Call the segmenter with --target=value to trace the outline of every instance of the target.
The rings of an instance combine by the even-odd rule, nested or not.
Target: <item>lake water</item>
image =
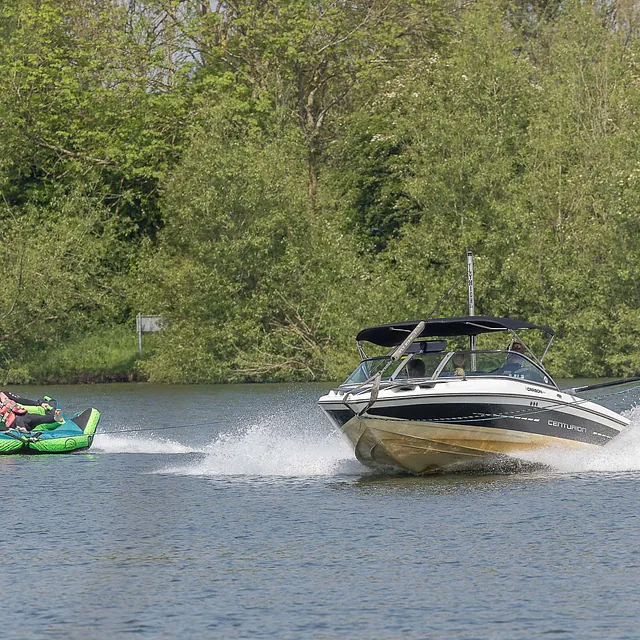
[[[99,385],[13,389],[28,395],[54,394],[68,412],[95,405],[104,415],[92,451],[73,455],[0,458],[4,539],[0,588],[4,598],[1,638],[39,639],[184,638],[318,638],[592,639],[640,637],[640,414],[630,410],[633,426],[608,447],[590,455],[541,454],[533,461],[547,465],[518,472],[496,469],[478,474],[424,478],[376,475],[360,465],[314,404],[328,385],[199,386]]]

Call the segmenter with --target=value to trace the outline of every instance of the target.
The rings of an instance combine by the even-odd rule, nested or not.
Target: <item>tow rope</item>
[[[174,429],[179,429],[196,427],[203,427],[221,423],[226,423],[226,420],[215,420],[204,423],[164,426],[140,428],[116,430],[114,431],[100,431],[95,434],[98,435],[116,435],[126,433],[163,430]]]

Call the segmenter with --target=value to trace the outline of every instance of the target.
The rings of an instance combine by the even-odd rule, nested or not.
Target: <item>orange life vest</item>
[[[7,428],[11,428],[16,419],[16,415],[23,415],[27,413],[26,409],[14,401],[8,398],[4,393],[0,391],[0,424],[4,424]]]

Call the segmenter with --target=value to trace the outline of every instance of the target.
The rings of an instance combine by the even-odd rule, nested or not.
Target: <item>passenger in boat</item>
[[[465,369],[466,363],[464,354],[460,353],[456,353],[452,358],[452,362],[454,369],[454,376],[461,377],[465,377]]]
[[[525,348],[523,343],[519,342],[514,342],[510,348],[510,351],[522,354],[526,353],[525,352]]]
[[[6,391],[0,391],[0,429],[5,431],[11,429],[23,432],[29,432],[39,425],[63,421],[61,412],[57,407],[57,402],[50,398],[40,398],[36,400],[28,399]],[[30,412],[24,407],[38,407],[37,412]]]
[[[409,378],[421,378],[425,377],[426,369],[424,361],[418,358],[415,358],[410,360],[407,366],[407,373]]]

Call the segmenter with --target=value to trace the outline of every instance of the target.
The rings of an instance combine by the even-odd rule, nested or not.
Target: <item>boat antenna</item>
[[[475,316],[474,282],[473,255],[473,251],[467,251],[467,272],[468,294],[468,316]],[[470,337],[469,348],[472,353],[472,358],[471,369],[475,371],[475,356],[473,353],[476,348],[476,336],[472,335]]]

